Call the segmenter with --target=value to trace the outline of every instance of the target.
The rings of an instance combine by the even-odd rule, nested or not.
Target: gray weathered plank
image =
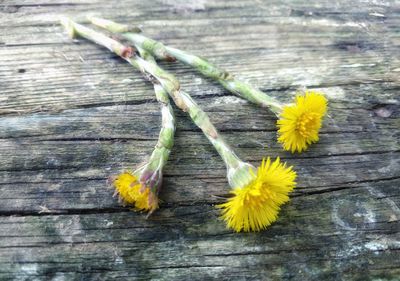
[[[400,3],[396,1],[148,1],[57,0],[53,1],[5,0],[0,4],[0,280],[108,280],[116,278],[139,280],[283,280],[398,280],[400,239],[400,185],[399,43]],[[272,114],[227,93],[219,86],[179,63],[162,65],[178,75],[183,87],[196,98],[242,158],[257,165],[265,155],[278,156],[294,165],[299,174],[298,185],[290,203],[284,206],[279,220],[265,231],[259,233],[235,234],[225,228],[214,207],[228,191],[223,164],[205,138],[183,113],[177,111],[178,125],[176,144],[166,169],[161,209],[148,219],[119,205],[106,183],[107,176],[144,161],[154,146],[157,138],[160,116],[150,85],[141,79],[140,75],[112,54],[83,40],[73,44],[57,23],[57,15],[65,14],[83,22],[88,11],[123,22],[142,24],[145,33],[166,43],[200,54],[280,99],[289,101],[297,88],[308,87],[324,91],[329,99],[329,115],[322,130],[320,142],[304,154],[294,155],[282,151],[276,141],[275,119]]]

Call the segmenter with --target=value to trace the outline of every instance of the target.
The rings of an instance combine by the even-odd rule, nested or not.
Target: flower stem
[[[174,143],[175,125],[175,119],[173,110],[170,104],[168,95],[160,84],[155,83],[154,86],[156,97],[161,106],[162,122],[160,131],[157,143],[149,159],[146,164],[134,172],[140,177],[139,180],[144,186],[152,186],[153,188],[152,192],[157,195],[161,182],[158,184],[151,184],[150,181],[160,181],[162,177],[162,171],[168,159]],[[133,50],[110,38],[100,33],[94,31],[81,25],[77,24],[66,18],[62,18],[61,21],[68,31],[71,37],[79,35],[107,48],[129,62],[137,68],[141,66],[134,60],[131,61],[130,56],[133,56]],[[150,61],[152,61],[151,55],[146,58]],[[154,178],[148,177],[148,175],[154,175]]]
[[[213,79],[217,81],[225,88],[231,92],[256,104],[263,107],[267,107],[278,116],[281,113],[283,105],[274,98],[248,84],[236,79],[233,75],[202,58],[172,47],[166,46],[159,42],[132,31],[127,31],[129,27],[105,19],[94,17],[89,17],[92,23],[98,26],[106,29],[114,33],[119,33],[126,39],[132,42],[135,46],[140,47],[148,51],[158,58],[169,61],[173,60],[174,58],[184,63],[193,67],[205,76]]]
[[[152,180],[145,177],[152,172],[157,171],[162,171],[169,157],[172,148],[174,143],[174,138],[176,126],[175,125],[175,119],[172,107],[170,103],[169,97],[167,92],[163,88],[160,84],[154,83],[153,85],[157,100],[161,104],[162,124],[157,143],[151,155],[147,165],[144,167],[140,181],[143,185],[150,185],[145,181]],[[154,60],[152,56],[143,50],[139,50],[142,57],[147,60],[150,61]],[[158,188],[157,192],[160,190]],[[163,177],[159,177],[160,179]]]
[[[224,88],[237,95],[250,101],[251,102],[263,107],[268,107],[271,111],[277,115],[279,115],[282,109],[282,106],[275,98],[271,97],[248,84],[236,79],[233,75],[202,58],[172,47],[166,47],[166,49],[170,55],[182,62],[193,67],[205,76],[213,79],[219,82]]]
[[[251,165],[240,160],[230,147],[220,135],[210,120],[208,116],[190,96],[190,95],[180,90],[180,85],[178,80],[171,74],[165,71],[157,65],[153,59],[149,59],[145,60],[130,51],[128,56],[125,50],[130,48],[100,33],[85,27],[70,20],[63,18],[62,23],[72,35],[78,35],[104,46],[115,53],[120,56],[133,66],[142,72],[148,78],[149,73],[151,75],[150,80],[154,83],[159,83],[163,88],[173,99],[178,107],[189,114],[192,120],[203,132],[208,139],[213,145],[224,161],[228,170],[228,180],[232,187],[237,187],[239,182],[241,186],[251,179],[247,175],[250,169],[255,169]]]
[[[134,44],[149,52],[153,55],[158,58],[162,58],[163,60],[172,61],[176,60],[174,57],[170,56],[165,47],[162,43],[146,37],[140,34],[141,30],[137,27],[134,27],[117,23],[112,21],[92,16],[88,16],[88,18],[93,24],[108,30],[114,33],[122,34],[124,38],[130,41],[137,42]]]

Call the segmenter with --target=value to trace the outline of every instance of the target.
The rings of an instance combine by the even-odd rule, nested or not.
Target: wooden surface
[[[0,280],[235,280],[400,280],[400,143],[399,83],[400,65],[400,2],[383,0],[335,1],[263,1],[169,0],[155,1],[1,0],[0,8]],[[320,142],[301,156],[283,152],[276,142],[275,119],[271,113],[250,104],[228,93],[215,83],[199,76],[189,68],[178,63],[162,65],[177,74],[184,88],[201,104],[242,158],[256,165],[267,155],[281,157],[298,170],[298,186],[289,204],[283,207],[279,220],[265,231],[258,233],[233,233],[224,227],[214,206],[229,191],[223,163],[206,139],[182,112],[176,111],[178,122],[175,147],[166,169],[161,209],[149,219],[120,206],[105,181],[108,176],[144,161],[155,145],[160,121],[159,109],[150,85],[128,65],[107,51],[84,40],[73,43],[57,23],[57,16],[64,13],[85,24],[85,15],[90,12],[125,23],[141,24],[145,33],[168,44],[202,55],[236,75],[284,101],[289,101],[297,88],[308,87],[324,91],[329,99],[329,115],[322,130]]]

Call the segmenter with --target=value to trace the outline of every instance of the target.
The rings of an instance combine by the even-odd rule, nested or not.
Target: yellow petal
[[[157,196],[152,193],[149,187],[142,187],[137,178],[137,177],[129,172],[124,172],[117,176],[113,183],[115,188],[119,195],[122,200],[127,204],[134,205],[136,210],[141,210],[153,212],[154,210],[158,208],[158,200]]]
[[[256,177],[253,181],[246,186],[234,188],[231,192],[233,196],[224,203],[217,206],[222,209],[222,219],[226,222],[228,227],[233,229],[238,232],[243,231],[247,232],[252,231],[259,231],[264,229],[276,220],[281,206],[289,200],[288,194],[292,191],[295,186],[296,173],[292,169],[292,167],[288,167],[277,158],[272,164],[269,157],[262,162],[258,169]]]
[[[306,91],[305,95],[300,95],[296,96],[294,105],[289,105],[284,107],[279,120],[277,121],[278,131],[278,140],[282,145],[284,149],[292,152],[301,152],[307,149],[309,145],[319,140],[319,131],[322,124],[322,120],[326,113],[327,107],[327,100],[322,94],[312,91]]]

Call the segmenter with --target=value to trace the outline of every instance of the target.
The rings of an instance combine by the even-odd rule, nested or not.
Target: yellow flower
[[[280,118],[277,122],[278,130],[278,141],[282,144],[284,149],[293,152],[301,152],[306,149],[312,143],[317,142],[319,138],[318,134],[321,127],[322,119],[326,113],[327,107],[327,101],[325,97],[319,93],[314,91],[306,91],[304,95],[296,95],[295,104],[284,106]]]
[[[143,186],[138,180],[136,176],[129,172],[124,172],[117,176],[113,183],[116,190],[123,201],[128,204],[133,204],[137,210],[141,210],[153,212],[154,210],[158,208],[158,200],[156,196],[151,192],[149,187]]]
[[[289,200],[288,193],[292,191],[295,186],[296,173],[292,169],[292,167],[286,167],[286,163],[281,163],[279,157],[273,162],[269,159],[263,159],[261,166],[259,167],[256,175],[252,174],[254,178],[250,183],[243,187],[237,187],[232,190],[232,197],[225,203],[219,205],[218,207],[222,209],[222,217],[226,222],[228,227],[233,229],[237,232],[243,231],[247,232],[252,231],[259,231],[264,229],[275,221],[276,221],[281,205],[285,203]],[[250,170],[249,173],[255,173]]]

